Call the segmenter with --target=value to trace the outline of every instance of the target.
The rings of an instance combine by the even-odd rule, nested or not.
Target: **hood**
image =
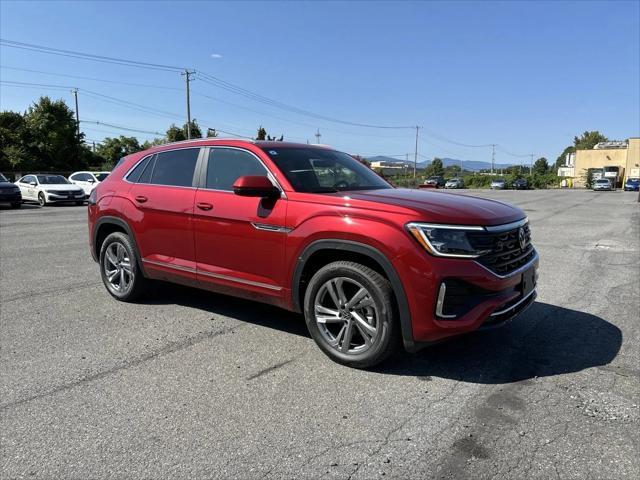
[[[464,195],[455,194],[436,191],[427,191],[415,189],[384,189],[380,190],[356,191],[347,193],[351,199],[374,202],[407,209],[413,210],[416,216],[415,220],[428,222],[467,225],[498,225],[520,220],[526,216],[522,210],[514,206],[497,201]]]
[[[48,190],[69,191],[78,191],[83,190],[78,185],[72,184],[40,184],[39,187],[44,190]]]
[[[0,190],[14,190],[17,186],[16,184],[9,182],[0,182]]]

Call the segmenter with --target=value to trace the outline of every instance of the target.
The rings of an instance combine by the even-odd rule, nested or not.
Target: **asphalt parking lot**
[[[0,211],[0,478],[351,478],[638,478],[640,442],[640,210],[636,193],[576,191],[466,191],[470,194],[508,201],[519,205],[528,213],[542,264],[538,300],[527,312],[505,328],[467,336],[412,355],[401,353],[374,371],[358,371],[335,364],[322,354],[308,335],[301,317],[278,309],[177,286],[160,285],[154,295],[136,304],[118,303],[107,294],[87,248],[86,207],[64,206]]]

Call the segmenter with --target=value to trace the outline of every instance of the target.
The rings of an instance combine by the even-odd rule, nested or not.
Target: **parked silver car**
[[[494,179],[491,183],[490,188],[493,189],[504,189],[506,188],[506,184],[504,179]]]
[[[445,184],[445,188],[450,189],[457,189],[464,188],[464,182],[462,178],[450,178]]]
[[[612,190],[612,188],[610,180],[606,179],[597,179],[593,182],[592,187],[593,191],[608,191]]]

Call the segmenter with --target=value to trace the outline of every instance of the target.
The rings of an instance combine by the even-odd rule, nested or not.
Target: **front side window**
[[[297,192],[324,193],[355,190],[388,189],[392,187],[374,172],[346,153],[318,148],[307,148],[265,147],[264,151],[272,160],[287,178]]]
[[[266,169],[256,157],[247,151],[229,148],[212,148],[209,154],[207,170],[206,188],[227,191],[231,191],[233,185],[238,178],[242,176],[266,176],[268,173]]]
[[[198,156],[199,154],[199,148],[191,148],[158,153],[151,175],[151,183],[161,185],[189,187],[193,186],[193,179]]]
[[[52,185],[61,184],[68,184],[70,183],[66,178],[61,175],[37,175],[38,183],[47,185],[48,184],[54,184]]]
[[[105,180],[109,174],[104,172],[102,173],[98,173],[94,174],[96,178],[99,182],[101,182]]]
[[[88,174],[84,173],[80,173],[71,177],[72,180],[79,181],[87,181],[90,177]]]

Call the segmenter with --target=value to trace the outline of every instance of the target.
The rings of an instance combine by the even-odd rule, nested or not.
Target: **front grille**
[[[531,242],[531,232],[528,224],[505,232],[468,232],[468,238],[474,248],[482,250],[488,250],[488,253],[477,258],[476,260],[493,272],[500,275],[507,275],[529,262],[535,256],[535,251]],[[521,248],[519,242],[519,229],[523,228],[526,241],[524,248]]]

